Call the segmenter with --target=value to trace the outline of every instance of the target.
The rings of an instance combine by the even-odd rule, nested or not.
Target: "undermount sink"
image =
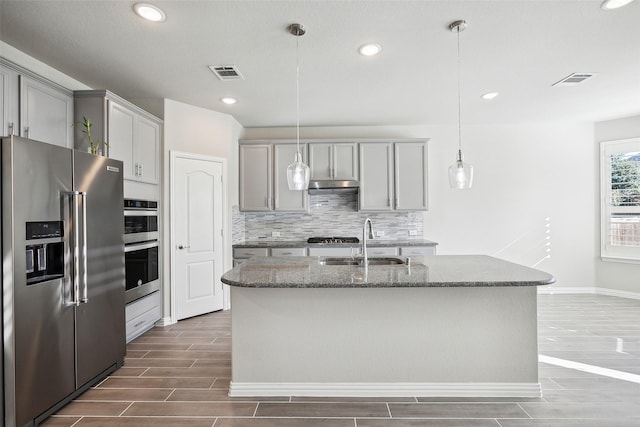
[[[320,265],[333,266],[359,266],[364,265],[364,258],[338,257],[322,257],[318,260]],[[368,265],[383,265],[381,266],[401,265],[406,264],[406,259],[395,257],[368,257]]]

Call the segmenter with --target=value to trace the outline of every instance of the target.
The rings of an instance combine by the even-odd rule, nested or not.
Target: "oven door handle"
[[[157,217],[158,215],[158,211],[156,210],[124,210],[124,216],[153,216]]]
[[[125,253],[137,250],[141,250],[148,249],[159,246],[158,241],[150,241],[152,242],[147,242],[136,244],[129,244],[125,245]]]

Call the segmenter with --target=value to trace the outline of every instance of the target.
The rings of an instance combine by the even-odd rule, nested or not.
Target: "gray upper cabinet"
[[[396,210],[428,210],[428,188],[427,173],[428,169],[427,160],[427,147],[426,142],[404,142],[394,144],[395,166],[394,170],[395,186],[395,201],[394,205]]]
[[[393,210],[394,185],[393,174],[394,169],[393,158],[393,143],[360,143],[360,178],[359,201],[359,209],[369,211],[386,211]]]
[[[293,161],[297,149],[296,144],[241,144],[239,148],[240,166],[240,197],[239,210],[244,211],[306,211],[308,204],[308,193],[304,191],[289,191],[286,173],[287,166]],[[304,160],[306,156],[306,146],[301,144],[300,149]]]
[[[357,143],[309,143],[309,160],[312,180],[358,180],[358,154]]]
[[[74,95],[76,121],[81,122],[83,117],[87,117],[93,123],[92,132],[94,142],[107,141],[108,147],[100,147],[107,152],[109,157],[123,161],[124,173],[124,179],[141,183],[158,184],[160,180],[160,156],[162,120],[108,91],[76,91]],[[88,146],[87,138],[82,132],[82,126],[76,126],[75,141],[75,149],[86,150]]]
[[[19,131],[19,124],[18,120],[19,112],[18,81],[18,73],[10,68],[0,65],[0,91],[2,96],[2,100],[0,106],[0,119],[2,127],[0,132],[3,136],[14,135],[18,135]]]
[[[289,190],[287,178],[287,168],[289,164],[293,162],[297,149],[296,144],[276,144],[273,146],[274,166],[273,174],[274,178],[273,189],[274,187],[274,210],[279,211],[307,211],[308,191],[295,191]],[[303,161],[307,161],[306,145],[301,145],[300,150],[302,155]]]
[[[0,113],[3,135],[17,135],[56,145],[73,148],[73,97],[71,91],[4,60],[0,64],[0,73],[2,97],[2,109]]]
[[[272,196],[272,144],[260,144],[258,145],[240,145],[239,150],[239,199],[239,209],[242,211],[268,211],[272,210],[273,203]]]
[[[360,143],[360,181],[359,202],[360,210],[369,211],[407,210],[408,211],[427,210],[428,206],[427,190],[428,186],[427,175],[427,146],[425,141],[418,141],[414,142],[378,143]]]

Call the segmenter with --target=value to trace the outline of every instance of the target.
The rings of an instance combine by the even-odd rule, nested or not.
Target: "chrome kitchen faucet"
[[[362,251],[363,261],[363,265],[368,268],[368,264],[367,245],[366,246],[367,238],[367,231],[366,233],[367,226],[367,222],[369,225],[369,229],[368,238],[372,239],[374,238],[373,233],[372,226],[372,222],[370,218],[366,218],[363,225]]]

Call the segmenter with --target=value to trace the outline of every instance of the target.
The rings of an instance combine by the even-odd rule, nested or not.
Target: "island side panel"
[[[404,383],[435,384],[538,384],[537,331],[537,305],[536,288],[532,286],[514,287],[396,288],[357,288],[269,289],[232,287],[232,389],[243,384],[298,384],[303,391],[305,384],[370,383],[381,384]]]

